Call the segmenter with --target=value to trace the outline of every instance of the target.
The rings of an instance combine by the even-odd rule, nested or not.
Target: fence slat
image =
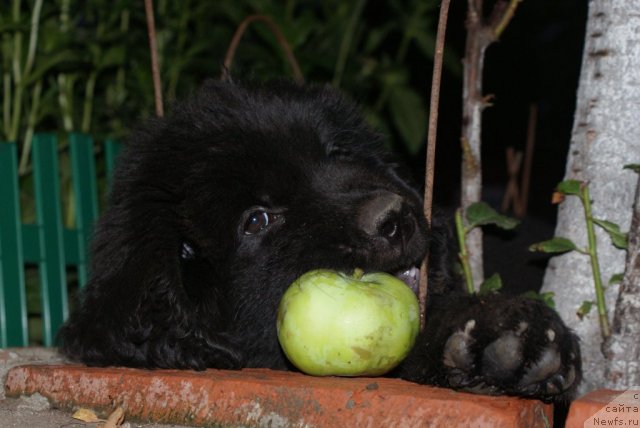
[[[73,187],[76,206],[77,253],[79,257],[77,265],[79,286],[82,287],[86,284],[88,276],[88,267],[89,245],[93,230],[93,226],[98,214],[98,195],[93,141],[91,137],[85,134],[73,133],[69,137],[71,152]]]
[[[56,332],[66,318],[68,313],[62,218],[61,211],[59,173],[56,137],[52,134],[41,134],[34,137],[33,150],[34,183],[35,187],[37,219],[41,244],[41,260],[39,267],[41,289],[44,344],[48,346],[53,345]]]
[[[22,224],[22,246],[24,261],[26,263],[32,263],[36,264],[41,262],[42,253],[40,247],[39,227],[35,224]]]
[[[0,288],[0,347],[17,346],[26,346],[28,342],[28,336],[24,266],[22,247],[21,224],[19,200],[19,179],[16,162],[17,156],[15,143],[0,143]]]
[[[108,184],[110,190],[110,184],[112,180],[114,170],[117,159],[123,145],[111,139],[107,139],[104,144],[106,169],[106,176]]]

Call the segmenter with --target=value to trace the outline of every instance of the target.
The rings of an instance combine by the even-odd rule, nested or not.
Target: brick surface
[[[9,370],[16,366],[27,364],[62,364],[66,360],[58,353],[56,349],[51,348],[33,347],[26,347],[24,348],[8,348],[0,349],[0,385],[4,385],[6,376]],[[0,400],[4,399],[4,389],[0,388]]]
[[[627,391],[619,391],[607,389],[600,389],[588,393],[574,401],[571,405],[565,426],[567,428],[585,428],[597,426],[640,426],[640,389],[636,389]]]
[[[547,427],[552,425],[552,406],[533,400],[473,395],[419,385],[397,379],[363,378],[310,377],[297,373],[272,371],[263,369],[247,369],[240,371],[209,370],[202,372],[167,370],[143,370],[120,368],[92,368],[76,365],[45,366],[29,365],[12,368],[8,374],[5,388],[8,396],[39,393],[63,408],[87,407],[107,412],[118,404],[126,409],[127,417],[139,420],[211,426],[358,427],[423,427],[427,426],[460,427]]]

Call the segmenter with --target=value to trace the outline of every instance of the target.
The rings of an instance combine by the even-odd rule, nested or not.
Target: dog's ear
[[[183,283],[184,263],[175,210],[162,205],[130,207],[121,202],[108,209],[100,220],[94,240],[91,278],[81,297],[81,302],[61,331],[62,349],[68,356],[92,365],[122,365],[144,367],[165,367],[202,369],[212,366],[233,368],[241,365],[241,358],[231,338],[219,328],[220,314],[216,312],[215,296],[197,301],[190,297]]]

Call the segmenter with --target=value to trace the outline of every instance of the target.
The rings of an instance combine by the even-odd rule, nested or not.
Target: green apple
[[[300,370],[310,375],[369,376],[382,375],[396,366],[407,354],[413,345],[419,329],[419,305],[415,294],[405,283],[393,276],[385,273],[364,273],[359,268],[351,275],[329,270],[320,269],[308,272],[295,281],[284,294],[279,307],[277,318],[277,328],[279,341],[288,359]]]

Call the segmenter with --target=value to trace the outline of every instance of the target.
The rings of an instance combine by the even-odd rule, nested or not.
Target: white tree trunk
[[[615,222],[624,230],[629,229],[637,177],[633,171],[623,169],[623,165],[640,162],[640,30],[640,0],[590,0],[589,10],[575,118],[568,158],[565,179],[576,179],[589,182],[592,200],[594,217]],[[605,361],[601,349],[602,340],[596,310],[592,312],[581,321],[575,313],[584,300],[595,300],[593,281],[588,257],[575,252],[552,258],[545,275],[543,291],[554,291],[558,310],[567,324],[579,334],[582,343],[584,377],[581,392],[604,386]],[[567,237],[583,248],[587,246],[586,231],[582,207],[578,198],[570,196],[559,207],[556,236]],[[606,234],[598,228],[597,232],[598,248],[603,279],[606,284],[612,275],[624,271],[625,252],[615,248]],[[610,320],[613,316],[619,285],[606,287],[606,297]]]
[[[627,257],[625,275],[620,290],[616,305],[612,329],[612,334],[606,341],[603,348],[607,361],[605,372],[606,386],[609,388],[623,390],[640,385],[640,177],[636,190]]]

